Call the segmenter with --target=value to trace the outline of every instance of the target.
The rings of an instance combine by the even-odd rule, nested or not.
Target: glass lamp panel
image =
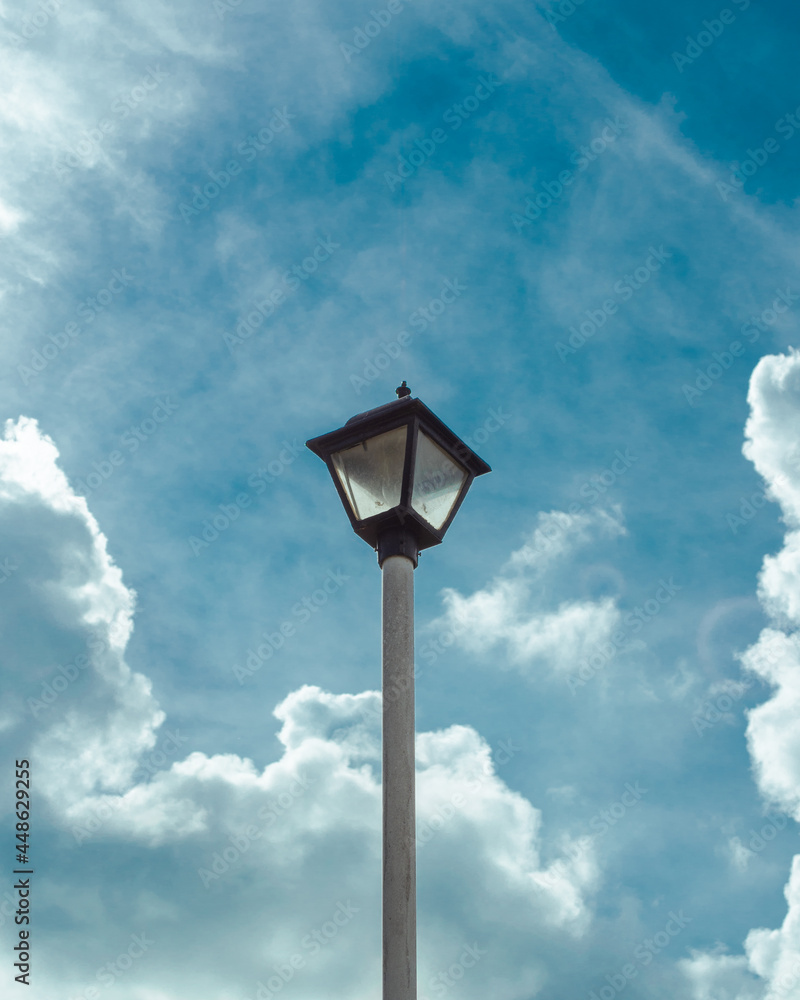
[[[447,519],[467,477],[467,471],[452,459],[449,455],[420,429],[417,444],[411,505],[434,529],[440,529]]]
[[[406,425],[367,439],[357,445],[335,453],[331,456],[334,467],[356,518],[362,520],[391,509],[400,503],[406,450],[407,429]]]

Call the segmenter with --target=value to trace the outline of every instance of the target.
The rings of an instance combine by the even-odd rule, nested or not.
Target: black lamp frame
[[[352,417],[342,428],[306,441],[307,447],[325,461],[355,533],[378,551],[378,560],[381,565],[389,555],[400,554],[407,556],[417,565],[418,551],[441,543],[475,477],[491,471],[490,467],[451,430],[419,399],[408,396]],[[333,464],[332,455],[381,434],[407,425],[406,446],[400,501],[395,507],[364,519],[357,519]],[[439,530],[434,528],[411,507],[411,501],[418,435],[421,429],[449,456],[465,470],[466,478],[445,522]]]

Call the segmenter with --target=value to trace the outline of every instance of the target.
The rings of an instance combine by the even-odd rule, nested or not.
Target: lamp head
[[[489,466],[423,403],[412,397],[405,381],[397,390],[398,399],[350,418],[342,428],[307,441],[307,447],[325,461],[355,532],[377,551],[380,564],[390,554],[405,554],[417,564],[417,552],[441,542],[475,477],[491,471]]]

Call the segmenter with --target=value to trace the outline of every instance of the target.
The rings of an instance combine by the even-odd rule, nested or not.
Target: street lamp
[[[405,382],[396,391],[399,399],[351,418],[342,428],[307,441],[307,447],[325,461],[355,533],[376,549],[382,573],[382,679],[383,701],[382,757],[383,837],[383,1000],[416,1000],[416,908],[413,571],[420,551],[440,543],[475,477],[491,471],[489,466],[418,399],[412,398]]]

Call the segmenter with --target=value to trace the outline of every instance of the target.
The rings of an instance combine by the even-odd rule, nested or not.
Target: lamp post
[[[396,391],[399,399],[351,418],[342,428],[308,441],[306,446],[325,461],[355,532],[376,550],[382,573],[382,680],[383,702],[382,756],[383,835],[383,1000],[416,1000],[416,906],[413,574],[420,551],[441,542],[474,478],[492,470],[409,390],[404,381]]]

